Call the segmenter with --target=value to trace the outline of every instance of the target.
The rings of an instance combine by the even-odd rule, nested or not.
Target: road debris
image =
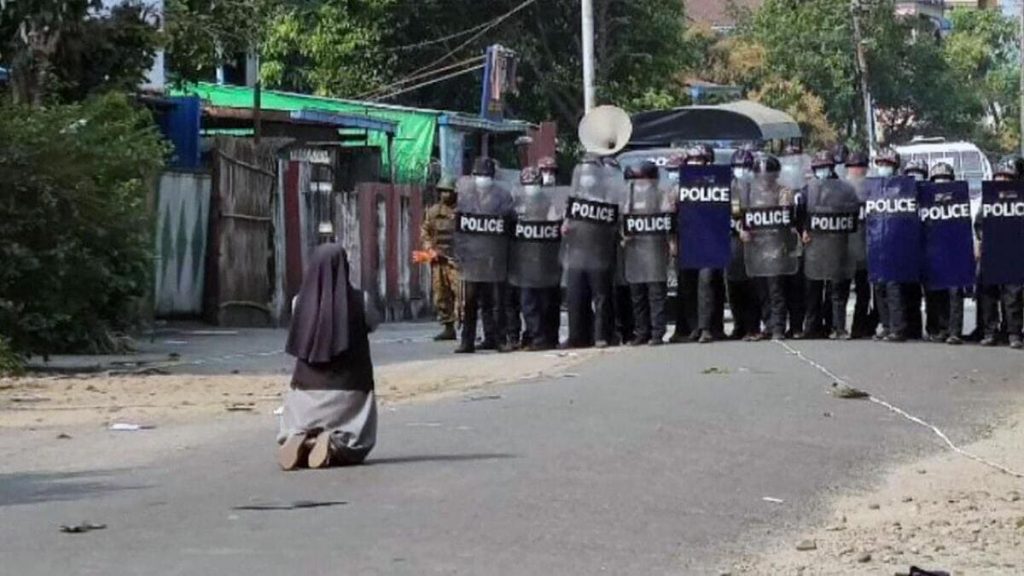
[[[726,368],[714,367],[710,367],[702,370],[701,374],[708,375],[724,375],[729,374],[729,370]]]
[[[77,534],[98,530],[103,530],[107,528],[107,524],[96,524],[89,522],[84,522],[74,525],[60,525],[60,532],[64,533]]]
[[[494,394],[492,395],[488,395],[470,396],[465,398],[464,401],[471,402],[480,401],[499,400],[503,397],[499,394]]]
[[[156,426],[121,422],[114,422],[108,428],[109,431],[130,432],[154,429]]]
[[[817,546],[815,540],[804,540],[799,542],[796,546],[796,550],[801,551],[812,551],[817,549]]]
[[[865,399],[870,397],[870,394],[847,384],[838,382],[832,382],[832,395],[838,398],[847,399]]]
[[[771,503],[780,504],[784,503],[784,500],[782,499],[771,497],[766,496],[761,499],[765,502]]]

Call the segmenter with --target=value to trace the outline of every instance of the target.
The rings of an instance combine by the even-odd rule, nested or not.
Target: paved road
[[[886,463],[940,449],[930,433],[869,402],[832,398],[825,376],[773,343],[724,343],[624,350],[605,356],[578,370],[578,376],[499,388],[494,399],[455,398],[431,403],[403,405],[383,411],[379,447],[366,467],[284,474],[275,470],[272,455],[273,423],[267,418],[238,418],[190,430],[155,430],[169,439],[202,436],[210,441],[188,450],[175,450],[138,468],[109,462],[81,474],[0,473],[0,551],[5,574],[193,575],[364,574],[714,574],[738,554],[821,513],[823,500],[836,492],[868,485]],[[1009,350],[912,344],[810,342],[795,345],[846,379],[944,428],[955,441],[966,441],[983,432],[1005,408],[1021,397],[1020,354]],[[81,441],[125,450],[152,437],[98,432],[66,442],[70,451]],[[346,503],[309,509],[260,511],[234,509],[240,506],[289,503],[299,500]],[[57,525],[84,520],[108,523],[107,530],[79,535],[58,534]],[[764,502],[765,496],[784,499],[783,505]]]

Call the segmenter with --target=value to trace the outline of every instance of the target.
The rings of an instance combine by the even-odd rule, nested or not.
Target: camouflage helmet
[[[486,157],[478,157],[474,162],[472,170],[472,175],[477,176],[487,176],[494,177],[496,172],[496,163],[492,158]]]
[[[874,161],[875,165],[889,165],[897,169],[899,169],[902,163],[900,155],[892,148],[887,147],[880,150]]]
[[[831,169],[835,167],[836,163],[834,154],[827,150],[820,150],[814,154],[811,163],[811,169],[827,168]]]
[[[928,169],[926,164],[920,160],[912,159],[906,163],[902,171],[903,175],[909,175],[918,174],[925,178],[928,178]]]
[[[542,180],[541,174],[539,169],[534,167],[526,167],[521,170],[519,178],[521,184],[525,186],[532,185],[540,185]]]
[[[933,166],[929,177],[931,181],[942,180],[946,180],[951,181],[955,180],[955,171],[953,166],[947,162],[938,162]]]
[[[860,151],[853,151],[846,157],[845,166],[849,168],[852,167],[856,167],[867,168],[869,165],[868,155]]]
[[[1000,159],[993,171],[993,176],[1004,176],[1016,180],[1021,179],[1024,174],[1024,159],[1018,156],[1012,155],[1008,155]]]
[[[556,160],[550,156],[545,156],[538,160],[537,165],[537,169],[543,171],[555,171],[558,169]]]

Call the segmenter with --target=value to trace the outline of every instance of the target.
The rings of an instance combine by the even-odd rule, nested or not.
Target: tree
[[[988,122],[977,128],[971,137],[989,148],[1006,152],[1018,147],[1019,125],[1018,121],[1020,68],[1017,59],[1018,27],[1015,21],[1006,18],[996,11],[967,10],[959,9],[949,14],[953,30],[944,41],[944,58],[962,86],[971,88],[963,93],[976,98]]]
[[[396,5],[395,0],[327,0],[319,3],[289,2],[273,7],[267,17],[268,24],[262,36],[261,55],[262,61],[261,74],[268,86],[323,95],[354,97],[381,86],[389,76],[389,58],[382,45],[389,10]]]
[[[51,0],[0,0],[0,61],[11,68],[13,98],[17,102],[39,106],[49,101],[77,101],[89,94],[107,90],[135,88],[150,68],[160,39],[157,27],[148,10],[140,3],[129,0],[105,12],[98,0],[79,0],[59,2]]]
[[[773,78],[750,94],[750,98],[767,106],[786,112],[800,125],[805,144],[810,148],[824,148],[834,145],[838,140],[838,133],[828,120],[822,99],[810,92],[798,82]]]
[[[140,309],[139,302],[148,292],[152,258],[152,223],[145,201],[167,151],[147,111],[133,107],[125,95],[110,94],[79,104],[33,108],[26,105],[0,106],[0,181],[5,183],[0,212],[0,330],[16,353],[112,352],[124,348],[116,335],[134,325]]]
[[[196,81],[209,78],[216,67],[235,54],[246,53],[258,44],[265,28],[267,16],[270,12],[271,0],[165,0],[165,20],[167,68],[172,80],[182,83]]]

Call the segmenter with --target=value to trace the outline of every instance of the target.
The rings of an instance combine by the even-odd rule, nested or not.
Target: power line
[[[536,2],[538,0],[525,0],[521,4],[494,20],[484,28],[454,49],[432,63],[417,70],[412,74],[418,74],[422,72],[430,70],[441,64],[447,60],[491,29],[495,27],[510,17]]]
[[[492,21],[482,23],[472,28],[448,35],[441,38],[400,46],[390,50],[395,52],[414,49],[441,43],[473,33],[493,23],[493,19]]]
[[[358,95],[355,99],[361,99],[373,96],[382,93],[406,83],[426,77],[464,65],[479,62],[484,60],[485,56],[476,56],[441,68],[413,76],[409,76],[393,83],[383,86],[374,89]]]
[[[377,101],[389,99],[395,96],[415,90],[430,85],[472,72],[483,69],[486,65],[480,64],[437,78],[418,84],[401,89],[391,93],[375,97],[370,100]]]

